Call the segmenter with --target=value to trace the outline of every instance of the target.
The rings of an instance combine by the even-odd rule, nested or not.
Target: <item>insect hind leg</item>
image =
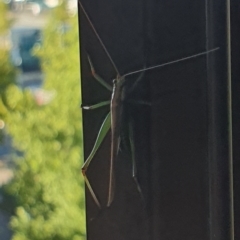
[[[133,124],[131,119],[129,122],[129,140],[131,151],[132,155],[131,153],[132,161],[132,176],[135,183],[138,191],[140,195],[143,202],[145,202],[143,193],[141,187],[137,178],[137,169],[136,165],[135,150],[134,139],[133,128]]]
[[[82,174],[85,182],[92,197],[94,201],[98,207],[100,209],[101,209],[101,205],[93,189],[92,188],[92,187],[88,179],[86,174],[87,170],[87,168],[88,166],[84,164],[82,168]]]
[[[87,187],[88,188],[91,195],[97,206],[101,209],[101,206],[99,201],[88,179],[86,174],[89,166],[91,163],[95,154],[99,148],[102,142],[106,136],[110,128],[111,117],[109,112],[103,122],[99,132],[93,148],[87,159],[83,165],[82,169],[82,173]]]

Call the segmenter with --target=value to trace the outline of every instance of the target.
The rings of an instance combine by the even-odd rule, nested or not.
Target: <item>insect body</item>
[[[126,81],[126,77],[134,74],[141,73],[154,69],[177,63],[183,61],[205,55],[218,50],[220,48],[215,48],[210,50],[185,57],[165,63],[149,67],[146,67],[142,69],[125,74],[121,76],[116,66],[104,44],[85,10],[80,1],[79,2],[80,6],[92,29],[102,46],[116,71],[116,78],[113,82],[113,88],[108,84],[96,73],[90,58],[88,55],[88,59],[91,70],[93,76],[99,83],[112,92],[111,101],[106,101],[90,106],[83,106],[83,109],[95,109],[100,107],[105,106],[110,104],[110,111],[104,120],[100,129],[94,145],[92,150],[84,164],[82,168],[82,172],[87,186],[97,206],[101,209],[101,205],[87,177],[86,173],[89,166],[96,152],[99,148],[105,137],[110,129],[111,127],[111,154],[109,174],[109,180],[108,193],[107,206],[110,206],[113,200],[114,196],[114,166],[118,153],[120,142],[121,129],[123,108],[123,103],[125,99],[126,92],[125,85]],[[129,139],[132,153],[133,171],[133,176],[135,180],[136,180],[136,171],[134,155],[134,143],[130,135]],[[141,193],[140,187],[137,181],[136,181],[138,189]],[[137,83],[141,78],[141,76],[134,82]],[[131,128],[130,130],[130,134],[131,136]]]
[[[125,78],[117,75],[116,79],[113,80],[113,84],[111,101],[107,101],[91,106],[86,106],[82,108],[87,109],[93,109],[104,106],[110,104],[110,113],[106,117],[102,125],[93,149],[82,168],[82,172],[85,179],[86,183],[95,202],[99,208],[102,208],[87,178],[86,173],[88,167],[92,159],[111,126],[111,156],[110,161],[109,182],[108,195],[107,206],[110,206],[114,196],[114,164],[117,157],[118,152],[120,144],[121,120],[122,116],[124,96],[125,94],[124,88]],[[110,90],[111,88],[107,83],[96,74],[91,61],[88,57],[89,62],[94,78],[98,81],[105,87]]]
[[[117,155],[120,143],[120,133],[121,121],[120,121],[122,113],[122,107],[123,93],[122,89],[124,82],[124,78],[117,76],[117,77],[113,82],[113,89],[111,101],[111,131],[111,138],[112,142],[111,147],[111,153],[110,172],[109,189],[107,206],[111,206],[110,205],[113,199],[113,195],[114,193],[113,189],[113,185],[114,179],[113,178],[114,162],[117,157]]]

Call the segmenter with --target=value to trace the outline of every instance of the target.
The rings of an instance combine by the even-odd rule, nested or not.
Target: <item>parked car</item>
[[[37,15],[46,10],[49,10],[49,8],[45,3],[43,0],[25,0],[25,10],[27,10],[31,11],[33,15]]]
[[[3,0],[9,7],[11,11],[17,12],[21,12],[30,11],[33,15],[37,15],[40,14],[40,13],[50,9],[46,3],[42,0]]]
[[[41,66],[40,59],[36,56],[33,55],[32,51],[33,47],[37,44],[41,44],[41,30],[39,29],[25,28],[21,28],[19,29],[12,29],[12,48],[10,52],[11,60],[14,66],[21,68],[23,72],[26,72],[41,71]]]

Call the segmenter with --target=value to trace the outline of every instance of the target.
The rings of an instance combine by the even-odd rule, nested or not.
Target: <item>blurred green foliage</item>
[[[43,33],[43,44],[35,48],[34,53],[41,57],[45,79],[44,88],[45,93],[54,93],[51,98],[46,101],[43,96],[37,96],[28,90],[22,90],[14,85],[9,86],[5,93],[4,102],[9,110],[5,116],[8,133],[13,137],[14,145],[17,149],[23,152],[23,156],[17,158],[17,165],[14,178],[6,190],[16,197],[17,205],[15,216],[12,217],[10,225],[13,231],[13,240],[85,240],[85,215],[84,184],[80,172],[82,160],[81,112],[79,107],[80,103],[80,83],[78,21],[77,16],[71,17],[66,15],[62,20],[63,4],[52,14],[49,24]],[[63,26],[66,31],[59,31]]]
[[[8,8],[7,4],[4,3],[4,1],[0,1],[0,11],[1,15],[0,22],[0,35],[3,34],[5,34],[8,30],[10,25],[10,21],[8,21],[9,17],[8,18],[8,13],[7,8]]]
[[[3,2],[1,0],[0,5],[0,57],[0,120],[4,119],[8,111],[5,100],[6,96],[6,89],[12,84],[14,84],[15,80],[15,73],[14,69],[10,63],[9,54],[9,44],[5,43],[9,32],[10,21],[8,17],[8,14],[7,5]],[[1,142],[4,136],[3,132],[4,131],[0,130],[0,142]]]

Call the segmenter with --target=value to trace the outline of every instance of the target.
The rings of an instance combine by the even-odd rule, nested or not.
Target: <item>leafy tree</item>
[[[56,10],[43,34],[43,43],[41,47],[37,46],[34,52],[42,58],[43,69],[45,77],[44,91],[39,96],[28,91],[23,91],[14,86],[10,86],[7,91],[5,100],[7,105],[11,110],[6,118],[9,132],[13,138],[16,148],[23,152],[23,156],[18,159],[14,179],[8,188],[9,192],[16,196],[18,204],[16,215],[12,217],[11,224],[14,234],[12,240],[80,240],[85,239],[84,189],[80,169],[82,162],[82,155],[81,118],[79,106],[80,100],[79,47],[77,16],[65,18],[64,23]],[[65,31],[59,31],[59,27],[63,27],[63,22]],[[50,99],[44,99],[50,94]]]
[[[10,20],[8,20],[8,14],[7,5],[1,1],[0,4],[0,17],[1,15],[0,22],[0,119],[2,123],[2,119],[7,115],[8,109],[4,101],[5,96],[5,92],[9,85],[13,84],[15,81],[15,73],[14,69],[11,65],[9,59],[9,44],[6,43],[10,25]],[[1,141],[4,135],[2,131],[0,131],[0,139]]]
[[[0,35],[3,34],[5,34],[8,30],[10,25],[10,21],[7,19],[9,19],[8,14],[7,6],[2,0],[0,3],[0,12],[1,16],[0,21]]]

